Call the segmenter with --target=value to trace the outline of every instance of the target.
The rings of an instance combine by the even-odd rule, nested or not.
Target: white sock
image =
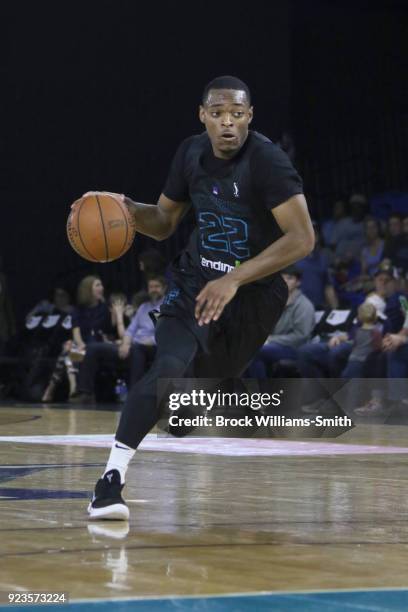
[[[119,471],[121,479],[121,484],[125,483],[125,476],[128,466],[136,451],[128,446],[114,439],[111,449],[110,455],[104,472],[102,477],[111,470],[115,469]]]

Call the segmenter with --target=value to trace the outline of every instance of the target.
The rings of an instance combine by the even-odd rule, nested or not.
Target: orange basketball
[[[133,218],[124,203],[112,196],[105,194],[84,196],[75,202],[67,221],[67,232],[69,241],[72,247],[79,255],[87,260],[95,262],[109,262],[117,259],[127,252],[133,241],[135,234],[135,226]]]

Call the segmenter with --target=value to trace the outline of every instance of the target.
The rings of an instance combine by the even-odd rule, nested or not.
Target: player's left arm
[[[271,211],[283,234],[280,238],[256,256],[250,259],[219,279],[207,283],[196,299],[196,309],[195,314],[200,325],[207,324],[212,320],[216,321],[221,315],[225,305],[229,303],[241,286],[259,280],[283,269],[306,256],[313,250],[315,242],[315,234],[308,210],[306,199],[302,193],[293,196],[285,202],[275,207]]]

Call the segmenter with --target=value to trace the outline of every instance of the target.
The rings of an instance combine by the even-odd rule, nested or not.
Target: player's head
[[[205,87],[201,104],[199,110],[199,116],[201,121],[205,126],[213,148],[214,154],[221,158],[229,158],[234,156],[243,145],[248,135],[248,128],[253,116],[253,109],[251,105],[251,96],[248,86],[238,78],[231,76],[222,76],[214,79]]]

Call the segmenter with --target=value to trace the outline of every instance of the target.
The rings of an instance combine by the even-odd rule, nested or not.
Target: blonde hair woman
[[[73,326],[73,339],[76,346],[79,351],[84,351],[87,343],[95,341],[99,341],[103,339],[103,333],[109,332],[111,327],[109,310],[104,299],[104,288],[101,280],[98,276],[90,275],[82,279],[78,286],[77,295],[77,307],[74,312],[72,324]]]

